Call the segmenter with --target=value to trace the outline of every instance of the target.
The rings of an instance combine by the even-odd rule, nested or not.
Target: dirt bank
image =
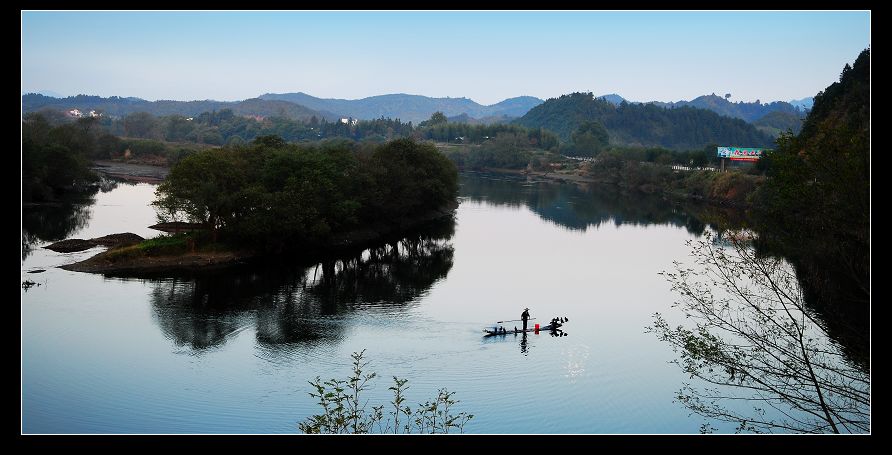
[[[169,172],[169,168],[165,167],[142,164],[138,164],[115,161],[102,160],[93,162],[93,169],[104,174],[121,179],[132,181],[152,183],[159,183],[163,181]]]
[[[96,246],[117,247],[127,246],[141,242],[145,239],[138,235],[131,233],[121,233],[119,234],[113,234],[87,240],[79,239],[68,239],[53,243],[44,247],[53,251],[65,253],[87,250]]]
[[[114,255],[110,250],[94,256],[86,260],[71,264],[61,266],[62,269],[81,272],[115,274],[156,274],[164,272],[176,272],[204,270],[225,267],[242,262],[254,256],[248,253],[227,251],[223,252],[203,252],[189,253],[173,256],[143,256],[112,259]]]

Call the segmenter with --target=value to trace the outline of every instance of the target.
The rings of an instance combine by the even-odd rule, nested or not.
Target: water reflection
[[[65,239],[70,234],[86,226],[92,213],[90,206],[95,200],[91,197],[87,197],[79,203],[62,203],[50,205],[48,204],[23,207],[22,212],[22,233],[21,237],[22,247],[22,262],[30,255],[36,245],[43,242],[50,242]]]
[[[154,281],[151,297],[154,318],[163,332],[177,344],[198,352],[224,344],[228,338],[254,324],[258,343],[273,348],[297,344],[329,343],[340,339],[344,330],[342,316],[358,308],[365,311],[398,312],[415,303],[435,282],[446,277],[453,264],[453,248],[450,240],[454,234],[455,220],[447,219],[435,223],[404,238],[381,244],[352,254],[326,259],[310,266],[281,263],[248,266],[211,275]]]
[[[867,273],[845,275],[845,267],[857,271],[857,258],[867,258],[868,252],[846,251],[829,238],[817,237],[814,244],[805,245],[792,241],[793,236],[779,235],[770,220],[760,219],[739,209],[725,209],[704,205],[670,202],[658,196],[636,193],[624,193],[612,187],[555,183],[519,177],[481,174],[462,179],[461,195],[471,201],[500,206],[525,207],[542,218],[569,230],[582,231],[608,223],[618,225],[641,225],[664,224],[681,227],[698,237],[707,232],[714,232],[713,245],[718,248],[731,246],[728,229],[736,230],[734,237],[752,246],[759,257],[775,257],[789,260],[793,268],[791,280],[796,282],[803,295],[803,307],[825,332],[825,337],[840,347],[833,349],[834,355],[840,355],[840,362],[850,362],[855,367],[842,373],[850,381],[858,381],[870,371],[870,335],[869,286],[847,276],[868,277]],[[856,405],[844,405],[843,409],[859,418],[845,417],[859,421],[851,426],[860,429],[863,401],[856,401]],[[787,393],[802,394],[802,388],[787,387]],[[832,389],[852,392],[831,381]],[[694,409],[702,409],[703,403],[689,401]],[[690,395],[681,394],[678,399],[689,399]],[[521,340],[521,351],[526,352],[525,343]],[[825,258],[836,258],[835,264]],[[865,394],[856,394],[859,400]],[[751,430],[752,422],[746,428]]]
[[[529,353],[531,345],[529,342],[529,332],[522,332],[518,333],[513,331],[507,331],[504,333],[484,336],[481,340],[485,343],[493,343],[510,342],[515,343],[519,342],[520,352],[525,355]],[[549,330],[545,330],[534,332],[536,336],[545,336],[546,332],[551,337],[563,337],[569,335],[560,328],[557,329]]]
[[[565,350],[564,355],[566,359],[566,370],[565,377],[568,379],[570,383],[574,383],[586,374],[587,365],[590,354],[590,350],[588,346],[582,345],[574,345]]]
[[[98,184],[87,188],[83,191],[75,194],[70,194],[53,203],[31,204],[22,207],[22,262],[30,255],[36,245],[46,242],[52,242],[62,240],[87,226],[92,215],[91,207],[96,201],[95,195],[99,192],[106,193],[112,190],[125,181],[105,176],[101,176]]]
[[[52,285],[36,287],[22,296],[22,427],[24,432],[171,433],[233,432],[244,433],[294,432],[296,419],[315,411],[316,402],[306,395],[305,379],[336,376],[348,351],[368,347],[375,351],[376,371],[411,378],[420,397],[440,386],[454,387],[469,410],[481,413],[473,432],[500,433],[680,433],[695,432],[701,420],[673,401],[682,375],[670,365],[666,347],[642,330],[654,311],[667,311],[676,297],[656,272],[684,254],[677,244],[646,243],[653,239],[683,241],[687,233],[735,222],[731,211],[697,207],[680,228],[654,225],[646,229],[591,229],[583,236],[578,228],[546,226],[526,213],[528,200],[540,205],[549,199],[575,213],[576,225],[661,222],[671,205],[663,201],[637,203],[634,195],[599,195],[568,185],[515,181],[500,185],[464,175],[464,191],[488,184],[494,193],[477,195],[487,204],[463,204],[458,214],[462,235],[452,237],[453,224],[428,247],[420,236],[314,264],[295,261],[247,267],[221,274],[146,281],[104,282],[97,276],[49,270],[44,274],[22,276],[37,281],[54,278]],[[538,312],[555,311],[575,319],[568,338],[557,340],[536,335],[481,338],[477,318],[454,317],[472,314],[491,304],[488,315],[514,315],[521,303],[540,302]],[[90,222],[81,238],[129,230],[136,220],[152,219],[131,206],[146,208],[152,196],[144,185],[139,192],[123,187],[113,199],[97,195]],[[491,205],[494,199],[516,205],[517,211]],[[529,241],[524,255],[506,249]],[[558,255],[551,255],[560,239],[568,239]],[[149,369],[139,367],[142,356],[152,361]],[[492,242],[493,232],[509,242]],[[461,256],[453,266],[453,246]],[[23,264],[43,257],[40,251]],[[615,261],[626,253],[629,261]],[[544,207],[539,213],[557,213]],[[586,221],[585,212],[597,218]]]
[[[870,252],[848,246],[825,237],[811,238],[793,235],[769,219],[759,219],[760,237],[753,243],[756,251],[765,256],[783,257],[792,264],[806,301],[827,331],[829,336],[842,345],[848,357],[866,371],[870,370],[870,349],[871,315],[869,273]]]
[[[699,237],[708,227],[718,231],[734,227],[744,227],[744,214],[738,211],[670,202],[657,195],[623,193],[611,187],[590,184],[578,185],[535,180],[524,177],[480,174],[463,178],[459,196],[478,202],[515,207],[525,206],[542,218],[567,229],[584,231],[591,227],[597,228],[606,223],[612,223],[617,226],[630,225],[668,224],[685,228],[689,232]]]

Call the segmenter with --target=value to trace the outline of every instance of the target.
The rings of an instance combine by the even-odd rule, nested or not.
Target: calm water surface
[[[313,378],[347,377],[352,352],[364,349],[372,371],[379,373],[369,397],[373,403],[388,401],[391,375],[409,379],[409,404],[434,398],[438,388],[447,387],[461,401],[457,409],[476,414],[465,430],[472,433],[697,433],[703,420],[672,400],[685,378],[669,361],[675,358],[669,347],[643,331],[658,310],[671,321],[679,316],[668,308],[675,298],[659,272],[688,257],[685,241],[697,237],[706,227],[696,218],[660,199],[613,195],[579,187],[481,175],[464,175],[456,217],[406,239],[325,264],[268,264],[195,279],[121,279],[61,270],[55,267],[91,256],[102,249],[62,255],[39,247],[64,237],[89,238],[123,231],[153,237],[152,184],[122,185],[95,195],[92,202],[52,216],[26,209],[23,238],[34,246],[22,261],[22,277],[41,284],[22,292],[22,431],[26,433],[295,433],[297,422],[318,411],[307,382]],[[526,306],[543,326],[553,316],[569,317],[564,338],[538,334],[482,338],[482,326],[498,320],[516,319]],[[722,431],[732,429],[713,422]]]

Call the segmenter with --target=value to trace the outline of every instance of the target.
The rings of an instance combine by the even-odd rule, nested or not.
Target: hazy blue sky
[[[812,96],[837,79],[844,65],[870,44],[870,12],[247,12],[22,12],[22,92],[51,91],[65,96],[77,94],[135,96],[147,99],[198,99],[239,100],[266,93],[303,92],[319,97],[352,99],[390,93],[406,93],[440,97],[467,97],[486,105],[522,94],[546,99],[575,91],[591,91],[597,95],[615,93],[636,101],[690,99],[703,94],[732,94],[731,101],[782,100]]]

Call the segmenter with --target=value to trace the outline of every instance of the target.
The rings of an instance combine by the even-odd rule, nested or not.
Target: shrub
[[[345,380],[333,379],[324,382],[317,376],[314,381],[309,382],[315,390],[309,395],[318,399],[324,413],[311,416],[299,424],[299,429],[305,433],[351,434],[362,434],[375,432],[400,434],[417,433],[449,433],[452,429],[462,433],[465,424],[475,416],[462,412],[453,416],[451,408],[460,401],[452,399],[454,393],[444,388],[439,390],[436,399],[419,404],[414,411],[408,406],[404,406],[408,380],[393,377],[394,385],[388,388],[395,394],[390,404],[392,410],[385,419],[384,411],[385,405],[372,406],[370,411],[366,409],[368,403],[361,398],[362,392],[366,390],[368,382],[376,377],[376,373],[363,374],[363,370],[369,363],[363,361],[364,350],[352,353],[353,365],[352,375]]]

